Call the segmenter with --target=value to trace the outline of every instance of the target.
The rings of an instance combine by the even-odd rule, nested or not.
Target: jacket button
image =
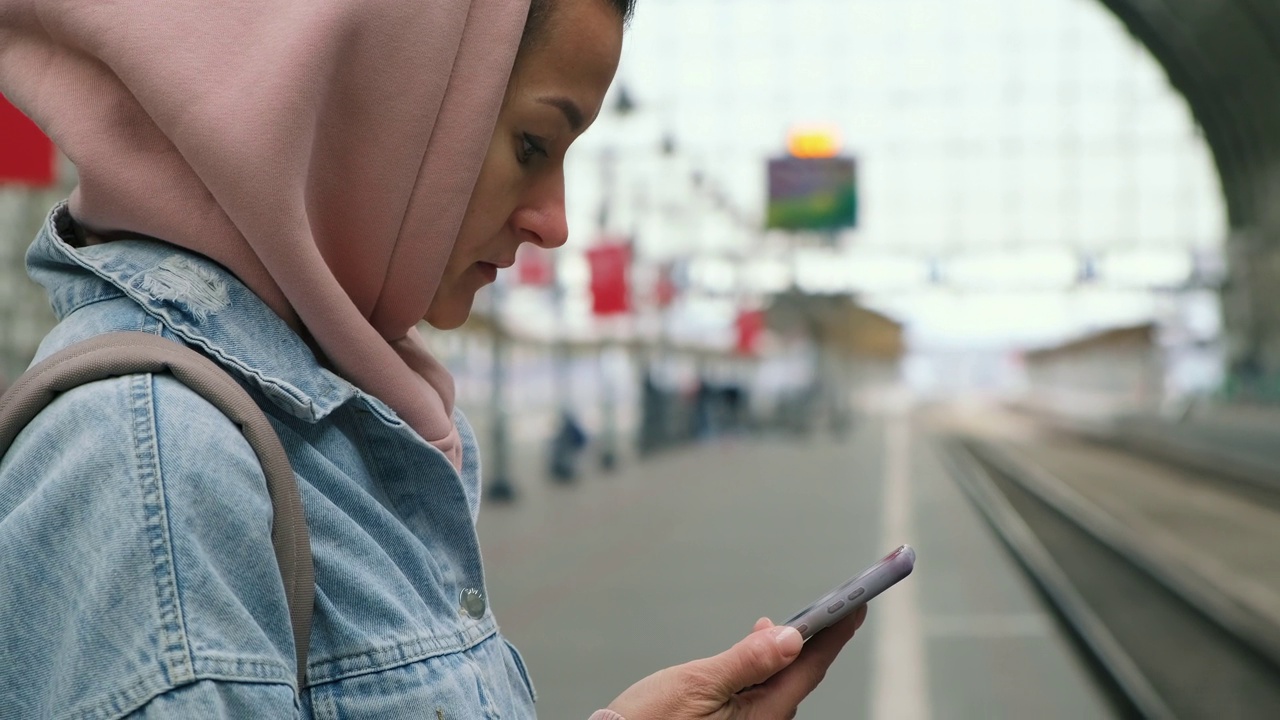
[[[474,619],[480,619],[484,614],[487,606],[485,596],[480,590],[473,588],[465,588],[460,595],[460,604],[463,611],[468,615]]]

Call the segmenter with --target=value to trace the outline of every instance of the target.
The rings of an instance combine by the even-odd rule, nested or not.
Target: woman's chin
[[[471,302],[449,302],[438,305],[434,304],[429,308],[427,313],[424,317],[425,322],[435,329],[442,330],[453,330],[462,326],[468,319],[471,309]]]

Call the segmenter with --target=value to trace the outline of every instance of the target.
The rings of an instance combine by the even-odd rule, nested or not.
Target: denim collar
[[[154,239],[128,238],[77,249],[68,242],[77,232],[64,203],[53,210],[27,254],[28,274],[47,289],[53,309],[60,319],[86,304],[124,295],[185,341],[199,348],[235,376],[255,387],[290,415],[315,423],[349,400],[359,398],[384,419],[396,425],[403,424],[389,407],[320,365],[311,349],[274,311],[224,267],[200,255]]]

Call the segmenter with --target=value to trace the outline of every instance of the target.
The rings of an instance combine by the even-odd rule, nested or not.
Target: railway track
[[[1208,484],[1201,471],[1194,476],[1104,447],[1058,440],[1013,443],[949,435],[938,444],[950,470],[1036,584],[1113,691],[1121,715],[1151,718],[1280,718],[1280,501],[1231,496],[1237,485]]]

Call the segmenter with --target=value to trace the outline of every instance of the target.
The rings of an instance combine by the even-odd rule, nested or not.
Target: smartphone
[[[826,594],[809,606],[797,613],[783,624],[796,628],[804,640],[808,640],[820,631],[844,618],[866,603],[909,575],[913,569],[915,561],[915,551],[909,546],[904,544],[876,563]]]

